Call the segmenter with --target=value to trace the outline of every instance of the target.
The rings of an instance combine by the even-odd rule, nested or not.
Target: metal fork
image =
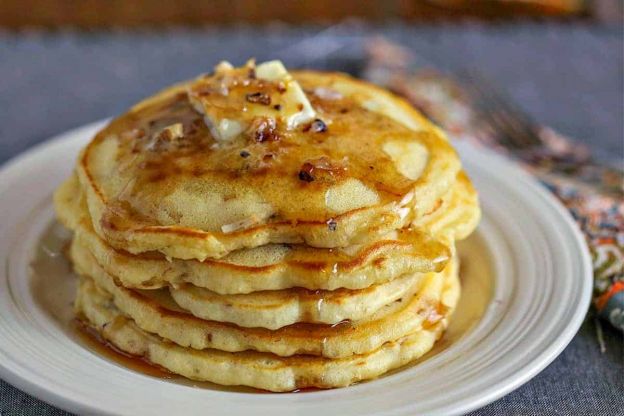
[[[461,83],[474,101],[478,120],[496,136],[502,145],[517,150],[529,148],[543,144],[538,132],[538,125],[504,93],[496,88],[480,74],[472,71],[462,71],[456,74]]]

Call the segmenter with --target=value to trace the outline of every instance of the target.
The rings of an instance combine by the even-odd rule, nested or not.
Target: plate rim
[[[476,157],[491,157],[496,163],[505,165],[506,169],[519,179],[548,205],[556,211],[558,217],[565,223],[567,230],[574,238],[569,242],[580,256],[581,269],[577,274],[584,279],[580,284],[580,289],[584,289],[580,296],[581,299],[572,316],[553,342],[541,351],[538,356],[524,366],[521,371],[517,371],[497,384],[484,391],[477,397],[459,407],[453,408],[452,414],[465,413],[482,407],[502,397],[526,383],[546,368],[569,344],[578,331],[590,306],[593,283],[593,277],[590,254],[583,235],[568,210],[542,185],[532,176],[520,168],[512,161],[487,149],[463,141],[453,142],[461,155],[472,153]],[[42,385],[28,379],[28,374],[24,374],[24,366],[21,374],[11,369],[11,365],[0,362],[0,378],[19,389],[49,404],[71,412],[96,412],[100,414],[114,414],[98,407],[90,407],[87,399],[82,400],[55,391],[48,385]],[[11,179],[20,174],[18,167],[25,163],[30,163],[45,153],[45,149],[72,139],[84,132],[94,130],[102,126],[110,119],[106,118],[65,131],[39,143],[3,162],[0,168],[0,178],[8,177],[0,183],[0,197],[11,187]],[[400,412],[410,410],[404,407],[395,411]]]
[[[590,308],[593,289],[593,270],[590,252],[583,234],[568,209],[534,177],[522,169],[511,159],[507,160],[502,156],[487,149],[464,142],[455,142],[454,146],[468,152],[482,152],[495,159],[497,163],[506,162],[511,170],[533,190],[537,195],[558,212],[559,216],[565,223],[574,238],[573,242],[579,252],[583,269],[579,272],[579,276],[583,277],[582,287],[586,289],[581,295],[581,300],[565,328],[559,335],[556,342],[551,343],[547,348],[543,350],[537,358],[533,360],[534,365],[519,376],[515,376],[516,380],[491,391],[483,395],[481,400],[471,406],[466,405],[456,413],[461,414],[479,409],[501,398],[519,388],[540,373],[558,357],[570,343],[581,327]]]

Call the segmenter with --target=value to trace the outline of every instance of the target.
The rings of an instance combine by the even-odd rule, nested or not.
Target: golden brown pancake
[[[479,204],[478,195],[468,176],[463,171],[458,175],[456,183],[448,194],[440,200],[439,206],[435,209],[419,218],[414,220],[412,224],[413,227],[424,230],[440,239],[440,241],[455,241],[462,240],[469,236],[476,228],[481,218],[481,212]]]
[[[55,202],[59,216],[63,223],[76,231],[76,238],[80,244],[88,248],[109,273],[116,275],[125,286],[137,288],[158,288],[170,283],[179,284],[186,282],[203,287],[220,294],[239,294],[262,290],[276,290],[298,287],[316,290],[332,290],[340,288],[361,289],[374,284],[386,282],[406,273],[436,271],[442,268],[450,253],[446,245],[433,240],[423,231],[405,229],[396,231],[376,242],[358,247],[331,250],[317,249],[299,245],[270,245],[234,252],[221,259],[207,259],[201,262],[195,260],[183,261],[173,259],[166,261],[163,255],[156,253],[137,255],[113,248],[100,239],[92,229],[88,214],[79,204],[80,191],[75,177],[71,177],[55,194]],[[449,240],[465,238],[475,227],[480,216],[477,197],[468,178],[461,173],[455,186],[443,199],[437,210],[424,216],[419,226],[445,236]]]
[[[199,318],[231,323],[244,327],[261,327],[271,329],[276,329],[299,322],[314,323],[337,324],[346,320],[359,320],[371,315],[386,305],[398,300],[405,296],[412,295],[422,283],[423,273],[404,275],[393,280],[356,290],[344,289],[330,290],[308,290],[301,287],[274,291],[268,290],[244,294],[224,295],[186,283],[170,285],[168,289],[174,301],[181,307]],[[94,261],[101,265],[88,249],[82,246],[75,240],[72,244],[72,258],[82,260],[75,260],[77,264]],[[106,268],[102,265],[102,269],[106,272]]]
[[[199,350],[181,347],[139,328],[134,321],[121,313],[114,304],[109,294],[97,289],[93,283],[85,278],[81,280],[75,305],[78,314],[104,338],[120,350],[139,357],[189,379],[212,382],[230,386],[243,385],[276,392],[286,392],[304,388],[330,388],[347,386],[357,382],[377,377],[392,369],[406,364],[420,357],[431,349],[447,325],[447,321],[457,302],[459,291],[459,281],[455,278],[445,286],[444,300],[446,311],[438,320],[409,335],[386,343],[370,353],[335,359],[306,355],[284,357],[252,351],[228,352],[213,349]]]
[[[306,125],[288,129],[280,124],[279,110],[261,109],[275,113],[277,122],[268,138],[259,133],[265,127],[252,125],[250,130],[225,143],[216,140],[189,98],[198,96],[211,102],[227,88],[225,100],[242,105],[241,100],[253,93],[273,94],[277,84],[263,80],[247,79],[246,73],[204,77],[172,87],[138,104],[98,133],[81,154],[77,168],[96,232],[113,246],[134,253],[158,250],[167,256],[185,259],[219,258],[236,249],[274,243],[303,243],[317,247],[342,247],[374,240],[394,229],[398,229],[433,209],[439,199],[452,185],[460,168],[459,159],[444,136],[401,99],[371,85],[337,73],[306,72],[294,75],[305,91],[324,129]],[[264,104],[245,101],[250,110]],[[336,94],[319,93],[319,88]]]
[[[345,321],[357,321],[372,315],[385,306],[412,294],[421,286],[424,273],[404,275],[388,282],[376,284],[363,289],[353,290],[343,288],[331,291],[296,288],[272,291],[262,291],[238,295],[221,295],[206,289],[197,287],[191,284],[184,284],[177,287],[169,287],[170,294],[177,304],[199,318],[224,322],[230,322],[242,327],[261,327],[271,329],[276,329],[297,323],[339,324]]]
[[[170,284],[190,283],[223,294],[239,294],[262,290],[275,290],[299,287],[315,290],[333,290],[339,288],[361,289],[377,283],[382,283],[408,273],[438,271],[443,268],[450,255],[448,246],[438,242],[422,231],[406,229],[394,231],[380,240],[368,244],[340,249],[322,249],[299,245],[274,244],[235,251],[220,259],[192,260],[166,259],[164,255],[154,252],[135,255],[109,246],[93,231],[87,210],[81,207],[80,191],[75,177],[71,177],[55,194],[55,202],[60,220],[74,232],[78,244],[87,248],[105,268],[108,272],[119,277],[120,282],[127,287],[142,288],[158,288]]]
[[[460,295],[455,242],[469,236],[481,218],[478,197],[446,135],[403,100],[386,91],[343,74],[312,71],[288,72],[278,60],[256,65],[253,59],[240,69],[221,62],[213,72],[168,88],[138,103],[98,132],[80,154],[73,174],[55,191],[54,202],[59,220],[74,232],[68,255],[81,279],[75,304],[77,315],[115,347],[191,379],[281,391],[307,387],[332,388],[373,378],[423,356],[441,335]]]
[[[177,305],[166,290],[132,290],[124,288],[115,282],[115,277],[107,274],[93,259],[83,255],[76,246],[72,246],[70,252],[74,266],[78,274],[93,279],[97,286],[112,295],[115,305],[125,314],[134,320],[139,327],[174,342],[180,346],[201,349],[211,348],[232,352],[248,350],[267,352],[282,356],[301,354],[318,355],[329,358],[336,358],[369,352],[378,348],[384,343],[407,335],[419,329],[429,321],[437,319],[445,313],[441,298],[445,282],[457,274],[455,262],[450,262],[442,273],[427,273],[423,278],[423,283],[402,298],[380,309],[371,315],[358,321],[343,322],[336,325],[310,324],[294,324],[274,330],[263,328],[243,328],[229,323],[199,319]]]

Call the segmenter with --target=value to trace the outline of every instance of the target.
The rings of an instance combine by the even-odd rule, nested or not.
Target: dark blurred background
[[[591,145],[597,158],[618,164],[623,152],[622,134],[622,25],[624,9],[623,0],[357,0],[271,1],[249,0],[0,0],[0,143],[12,151],[0,153],[0,162],[46,138],[75,126],[120,113],[131,104],[166,85],[211,69],[222,58],[239,65],[251,56],[260,60],[280,58],[289,66],[339,69],[360,76],[366,61],[365,45],[370,37],[382,36],[407,47],[427,66],[453,71],[467,69],[476,70],[508,94],[537,121]]]
[[[1,0],[0,5],[0,26],[11,29],[38,27],[50,28],[75,27],[87,29],[102,28],[158,27],[176,25],[208,25],[244,22],[254,24],[276,21],[292,23],[334,23],[348,17],[356,17],[369,21],[380,22],[398,19],[411,22],[425,22],[470,19],[493,21],[506,21],[523,17],[568,20],[580,19],[598,22],[622,21],[622,0],[616,0],[372,0],[368,1],[344,0],[291,1],[287,0],[262,1],[258,0],[218,0],[208,1],[186,0],[169,1],[161,0]]]

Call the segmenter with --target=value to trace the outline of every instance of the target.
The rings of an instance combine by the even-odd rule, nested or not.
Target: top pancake
[[[314,247],[341,247],[373,241],[392,230],[400,228],[434,209],[439,200],[453,185],[461,164],[443,134],[404,101],[381,89],[341,74],[313,72],[294,72],[293,76],[303,88],[318,121],[293,126],[279,113],[290,104],[282,96],[280,83],[252,77],[249,67],[221,72],[171,87],[138,104],[103,128],[84,150],[78,162],[77,170],[96,232],[112,246],[133,253],[159,251],[169,257],[188,259],[219,258],[236,249],[255,247],[270,243],[304,243]],[[197,107],[215,110],[234,118],[237,110],[248,119],[248,128],[229,141],[217,140]],[[256,94],[280,104],[280,108],[251,98]]]

